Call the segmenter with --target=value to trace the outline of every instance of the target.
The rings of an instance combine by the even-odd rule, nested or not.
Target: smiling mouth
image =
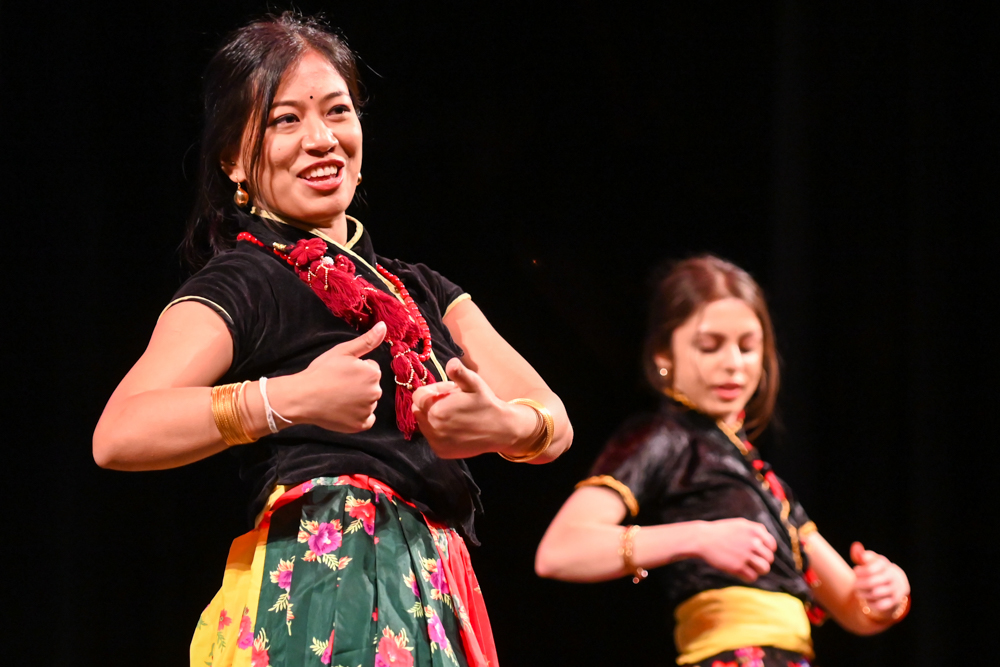
[[[318,181],[337,176],[342,168],[342,167],[336,164],[327,164],[329,165],[318,166],[307,170],[297,176],[308,181]]]

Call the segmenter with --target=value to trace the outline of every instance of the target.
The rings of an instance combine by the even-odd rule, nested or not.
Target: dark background
[[[663,259],[711,250],[739,263],[757,276],[770,297],[785,371],[779,427],[758,443],[841,554],[857,538],[904,566],[914,587],[914,611],[902,625],[877,638],[854,638],[830,623],[814,633],[822,665],[943,665],[985,658],[997,617],[995,436],[1000,365],[993,315],[998,305],[998,172],[996,4],[980,3],[981,10],[917,0],[817,7],[798,2],[598,3],[453,3],[302,2],[305,11],[325,10],[362,57],[370,102],[365,119],[364,199],[352,211],[369,226],[380,254],[428,263],[466,288],[499,329],[563,397],[577,430],[574,450],[549,467],[517,466],[491,456],[471,462],[488,506],[474,555],[504,665],[670,664],[671,642],[655,590],[622,582],[587,586],[541,581],[532,572],[533,551],[546,525],[619,421],[654,402],[643,388],[638,360],[648,272]],[[107,397],[143,349],[159,312],[183,278],[176,251],[192,192],[200,72],[222,34],[265,8],[259,2],[182,2],[120,5],[5,2],[2,8],[3,208],[5,525],[3,531],[5,664],[182,665],[196,617],[219,585],[229,541],[241,531],[246,499],[230,459],[223,455],[180,470],[137,474],[99,470],[90,456],[90,437]]]

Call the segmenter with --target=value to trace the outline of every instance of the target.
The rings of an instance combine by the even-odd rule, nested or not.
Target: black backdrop
[[[843,554],[855,538],[904,565],[914,586],[914,612],[904,624],[879,638],[853,638],[831,624],[815,632],[823,665],[941,665],[983,656],[996,617],[995,480],[989,457],[997,418],[998,337],[990,316],[997,308],[998,199],[997,56],[987,45],[998,26],[995,7],[972,13],[918,0],[820,9],[804,3],[660,3],[646,7],[582,1],[555,11],[541,3],[302,3],[305,11],[325,10],[361,55],[371,101],[365,120],[365,182],[353,212],[367,223],[382,254],[426,262],[465,287],[504,335],[541,371],[568,406],[577,434],[574,450],[550,467],[515,466],[492,456],[471,462],[488,506],[474,555],[505,665],[669,664],[670,643],[655,590],[622,582],[587,586],[540,581],[532,573],[532,552],[548,521],[620,419],[652,402],[642,388],[638,361],[647,274],[662,259],[712,250],[751,269],[770,295],[786,372],[779,427],[758,444],[796,489],[823,532]],[[4,468],[8,505],[3,533],[5,664],[181,665],[195,618],[218,586],[229,540],[243,529],[244,492],[225,455],[180,470],[134,474],[99,470],[90,457],[90,435],[108,395],[143,349],[157,315],[183,277],[175,251],[191,196],[200,71],[221,34],[264,8],[258,2],[180,2],[103,7],[92,4],[6,3],[2,6],[4,287]]]

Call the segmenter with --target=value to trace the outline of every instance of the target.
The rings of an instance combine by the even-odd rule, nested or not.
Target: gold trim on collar
[[[321,238],[329,243],[333,243],[343,249],[351,249],[360,239],[364,232],[364,228],[361,222],[352,216],[346,215],[345,217],[355,223],[356,227],[354,235],[343,245],[339,244],[323,232],[316,228],[312,228],[305,230],[276,214],[253,206],[251,209],[251,213],[263,218],[269,219],[284,225],[305,231]]]
[[[313,229],[307,231],[340,249],[365,266],[388,288],[389,292],[405,305],[405,301],[391,282],[387,279],[373,266],[369,262],[352,250],[352,246],[360,239],[364,229],[362,223],[352,216],[346,216],[356,223],[356,232],[346,245],[342,245],[320,231]],[[265,210],[252,207],[251,213],[299,229],[296,226]],[[432,350],[430,358],[440,375],[442,381],[448,381],[448,376]]]

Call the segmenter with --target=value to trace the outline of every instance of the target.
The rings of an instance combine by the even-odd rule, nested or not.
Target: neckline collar
[[[271,220],[300,231],[304,231],[320,238],[329,243],[346,250],[351,250],[363,236],[365,230],[361,222],[352,216],[346,215],[347,220],[354,223],[355,227],[354,233],[350,237],[345,244],[340,244],[329,236],[320,230],[315,228],[304,230],[300,227],[293,224],[281,216],[272,212],[252,206],[250,213],[259,217]]]

